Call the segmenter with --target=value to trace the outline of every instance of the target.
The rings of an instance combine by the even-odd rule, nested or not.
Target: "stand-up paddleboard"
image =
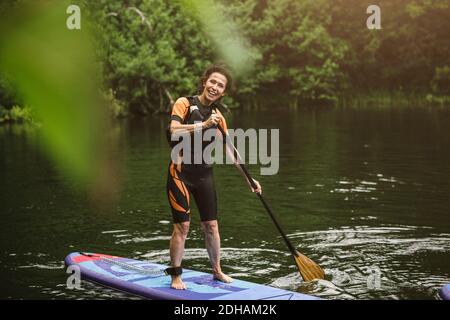
[[[78,266],[82,279],[92,281],[108,287],[150,299],[167,300],[316,300],[320,298],[263,285],[235,279],[232,283],[224,283],[213,279],[211,274],[187,269],[183,269],[182,279],[187,286],[187,290],[177,290],[170,287],[171,277],[163,273],[167,266],[149,262],[101,254],[75,252],[68,255],[65,259],[66,266]]]
[[[440,297],[444,300],[450,300],[450,284],[447,284],[442,287],[439,292]]]

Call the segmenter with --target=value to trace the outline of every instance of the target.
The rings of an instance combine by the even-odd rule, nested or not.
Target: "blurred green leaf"
[[[210,39],[214,44],[220,56],[233,70],[237,76],[246,74],[254,68],[255,58],[258,55],[255,48],[252,48],[246,38],[243,36],[238,27],[230,18],[224,15],[220,4],[211,0],[180,0],[186,10],[192,14],[201,24],[203,28],[203,32],[208,35]]]
[[[27,1],[18,3],[0,22],[0,68],[12,79],[27,103],[31,105],[42,122],[42,133],[47,151],[71,178],[87,181],[94,177],[99,156],[99,146],[102,141],[101,134],[105,128],[104,117],[97,101],[98,79],[99,72],[94,67],[92,41],[85,15],[81,12],[81,30],[68,30],[66,26],[67,13],[68,1],[59,1],[31,2]]]

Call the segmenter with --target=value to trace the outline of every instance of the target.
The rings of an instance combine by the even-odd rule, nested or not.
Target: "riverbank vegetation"
[[[256,107],[269,99],[294,108],[307,104],[360,105],[368,106],[377,105],[397,106],[404,105],[450,105],[450,97],[450,1],[402,0],[379,0],[381,29],[368,30],[365,22],[370,15],[366,11],[371,1],[349,0],[328,0],[302,1],[280,0],[273,1],[253,0],[206,1],[168,0],[101,0],[94,2],[80,1],[82,16],[95,21],[97,49],[96,56],[102,71],[103,86],[100,90],[113,116],[144,115],[167,112],[173,102],[178,96],[196,93],[198,77],[206,66],[221,59],[232,66],[238,77],[236,89],[225,101],[231,107]],[[0,121],[30,121],[32,113],[15,91],[13,81],[0,72]],[[203,19],[206,5],[213,6],[218,19],[226,32],[211,31],[212,21]],[[237,37],[244,44],[242,48],[229,40]],[[235,63],[232,58],[244,56],[246,62]],[[19,1],[7,1],[8,6],[17,6]]]

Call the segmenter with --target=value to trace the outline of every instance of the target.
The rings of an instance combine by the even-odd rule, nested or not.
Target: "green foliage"
[[[441,65],[450,65],[450,41],[446,30],[450,30],[449,7],[450,0],[436,2],[425,0],[381,0],[377,3],[381,9],[381,30],[370,30],[366,28],[367,8],[373,1],[347,0],[307,0],[303,1],[281,0],[268,1],[252,0],[209,0],[205,1],[189,0],[131,0],[124,3],[118,0],[101,0],[91,6],[99,17],[103,45],[101,58],[105,79],[105,87],[114,89],[119,100],[133,113],[146,113],[166,110],[170,100],[167,91],[173,97],[194,93],[198,77],[210,62],[221,59],[229,63],[239,77],[237,91],[232,100],[237,104],[266,99],[266,93],[295,105],[306,100],[335,102],[342,96],[354,92],[383,92],[399,90],[429,92],[435,68]]]
[[[242,36],[242,31],[233,21],[231,15],[223,14],[229,4],[211,0],[182,0],[181,2],[185,13],[193,17],[202,25],[202,34],[206,35],[214,46],[216,54],[233,69],[235,76],[241,76],[245,75],[253,69],[255,60],[258,53],[255,49],[251,47],[246,38]]]
[[[10,109],[2,108],[0,106],[0,123],[6,122],[25,123],[23,122],[32,123],[35,121],[35,117],[32,110],[29,106],[21,107],[20,107],[16,105]]]
[[[450,66],[444,66],[442,67],[436,67],[435,71],[434,76],[431,82],[431,89],[432,93],[431,93],[426,96],[426,100],[430,103],[433,104],[446,105],[450,105]]]
[[[0,73],[0,106],[3,106],[8,108],[16,104],[21,104],[23,103],[23,99],[19,96],[16,89],[12,83],[10,78],[5,75]]]
[[[82,6],[83,18],[96,32],[95,38],[87,41],[95,45],[96,68],[104,83],[100,90],[109,102],[106,108],[115,116],[121,117],[131,113],[142,114],[168,111],[172,99],[196,92],[199,77],[206,66],[215,61],[223,60],[232,66],[237,80],[237,92],[224,100],[232,107],[265,101],[268,95],[284,104],[288,102],[295,106],[304,101],[322,101],[334,103],[344,96],[367,93],[371,101],[375,92],[383,92],[382,96],[400,96],[386,92],[400,90],[403,96],[413,93],[430,94],[430,97],[447,96],[449,88],[445,67],[450,65],[450,0],[435,1],[423,0],[381,0],[376,3],[381,9],[381,30],[370,30],[366,28],[367,8],[374,1],[366,0],[306,0],[302,1],[282,0],[127,0],[77,1]],[[25,105],[24,94],[19,95],[3,71],[0,77],[0,106]],[[36,63],[34,72],[52,73],[52,81],[57,82],[59,70],[49,63]],[[8,17],[12,9],[20,6],[27,1],[8,0],[0,5],[0,13]],[[46,90],[46,82],[35,76],[26,80]],[[49,49],[46,60],[53,62],[53,51]],[[5,30],[14,30],[12,21],[9,26],[4,23]],[[27,54],[16,47],[20,57]],[[45,42],[36,39],[34,45]],[[61,77],[65,78],[68,74],[63,71]],[[26,68],[29,61],[24,58]],[[62,28],[57,28],[61,36]],[[59,81],[61,86],[68,85]]]
[[[117,98],[122,101],[135,113],[144,113],[152,112],[166,108],[168,103],[167,90],[173,97],[195,93],[198,78],[206,65],[213,59],[213,51],[207,38],[201,33],[199,24],[185,12],[177,1],[128,1],[126,6],[120,1],[98,1],[95,6],[103,13],[100,20],[105,48],[103,54],[103,69],[107,87],[114,88],[117,94]]]
[[[340,85],[340,81],[343,77],[341,65],[348,49],[346,45],[342,40],[332,38],[326,28],[330,24],[329,1],[295,1],[283,0],[268,2],[260,2],[252,0],[245,1],[233,1],[233,5],[228,7],[229,13],[238,16],[237,20],[245,36],[249,38],[253,46],[259,48],[261,54],[255,72],[241,83],[239,93],[244,95],[251,96],[268,90],[281,92],[285,99],[289,99],[295,103],[299,100],[318,100],[337,101]]]
[[[332,10],[332,18],[333,24],[329,30],[333,37],[341,38],[349,45],[351,54],[343,68],[349,77],[349,88],[353,91],[388,90],[396,90],[405,89],[411,92],[429,92],[429,84],[433,76],[435,67],[450,64],[450,39],[447,34],[450,29],[450,0],[439,1],[419,0],[380,0],[375,3],[369,0],[334,0]],[[367,16],[365,9],[371,4],[377,4],[381,9],[381,30],[368,30],[365,26]]]
[[[450,66],[444,66],[442,67],[436,67],[434,76],[431,82],[431,87],[433,94],[444,95],[450,95]]]
[[[109,91],[103,93],[103,97],[104,101],[108,108],[109,112],[110,115],[114,118],[122,118],[128,116],[128,112],[124,104],[116,98],[115,93],[112,89],[107,90]]]
[[[0,21],[0,68],[14,79],[14,83],[26,103],[32,106],[42,122],[42,136],[46,149],[60,167],[66,170],[68,176],[83,181],[88,181],[96,176],[98,171],[96,165],[99,159],[105,125],[103,121],[102,111],[99,107],[97,94],[99,73],[94,64],[91,45],[92,41],[88,23],[83,24],[82,30],[67,30],[65,23],[65,19],[61,19],[61,12],[66,19],[65,13],[70,1],[49,1],[45,2],[21,1],[16,10],[10,10],[7,16]],[[12,108],[11,117],[28,117],[27,109]]]

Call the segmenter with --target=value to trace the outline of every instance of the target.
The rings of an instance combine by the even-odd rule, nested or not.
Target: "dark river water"
[[[264,195],[294,246],[324,268],[328,279],[309,283],[302,282],[285,244],[255,195],[250,192],[236,169],[230,165],[217,165],[214,170],[219,202],[219,217],[222,242],[222,262],[224,271],[236,278],[310,294],[329,299],[438,299],[438,289],[450,280],[450,109],[411,108],[331,109],[305,109],[296,111],[269,109],[256,112],[235,112],[227,117],[230,128],[280,128],[280,148],[279,171],[277,175],[260,176],[258,165],[249,165],[250,170],[263,186]],[[119,164],[120,185],[117,202],[100,208],[93,207],[81,186],[67,181],[48,158],[34,146],[40,142],[39,129],[20,125],[0,127],[1,172],[0,257],[0,299],[117,299],[134,297],[83,281],[81,290],[68,290],[63,260],[68,253],[79,250],[111,254],[169,264],[168,248],[171,231],[171,217],[165,193],[166,176],[169,154],[164,134],[165,117],[155,118],[125,120],[114,124],[113,133],[117,138],[116,158]],[[210,268],[197,212],[194,207],[190,234],[186,244],[184,267],[210,272]]]

